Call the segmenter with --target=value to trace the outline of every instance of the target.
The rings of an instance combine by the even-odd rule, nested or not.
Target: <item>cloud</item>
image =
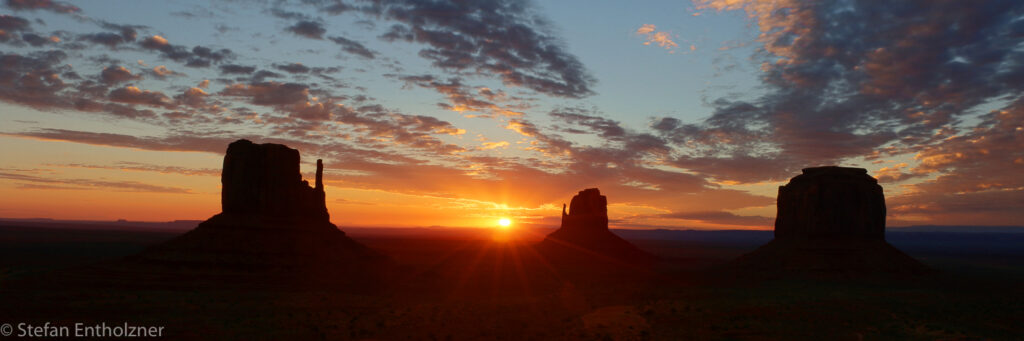
[[[442,155],[449,155],[466,151],[462,147],[445,143],[432,136],[437,134],[452,135],[464,135],[465,130],[457,128],[450,123],[430,116],[393,113],[376,106],[361,107],[353,110],[343,106],[337,106],[334,113],[334,121],[340,123],[357,127],[357,130],[375,138],[391,140],[397,143],[417,149],[426,150]]]
[[[639,35],[645,35],[653,32],[656,30],[656,26],[652,24],[644,24],[640,28],[639,27],[635,33]]]
[[[874,177],[881,183],[897,182],[914,177],[914,174],[903,173],[903,169],[907,167],[908,163],[901,163],[891,166],[883,167],[874,173]]]
[[[159,106],[169,105],[169,98],[161,92],[156,91],[142,90],[134,86],[125,86],[111,91],[108,97],[111,101],[125,103]]]
[[[307,21],[300,21],[291,26],[287,27],[286,30],[294,34],[311,39],[323,39],[323,35],[327,32],[321,23],[312,21]]]
[[[158,78],[163,78],[169,76],[184,76],[183,73],[173,71],[169,69],[164,65],[161,65],[154,67],[150,70],[150,74]]]
[[[123,161],[115,163],[115,165],[100,165],[73,163],[69,164],[52,164],[48,166],[72,168],[104,169],[130,171],[153,172],[165,174],[173,174],[195,176],[220,176],[221,170],[218,169],[204,168],[199,169],[175,166],[167,166],[133,162]]]
[[[291,63],[289,64],[274,64],[273,66],[278,69],[284,71],[294,74],[299,73],[306,73],[310,72],[310,68],[300,63]]]
[[[0,15],[0,30],[11,31],[21,31],[29,29],[29,21],[23,18],[15,16],[7,15]]]
[[[79,36],[78,39],[106,46],[112,48],[116,48],[120,45],[126,43],[134,41],[132,40],[127,40],[120,34],[104,32],[99,33],[85,34]]]
[[[28,53],[28,55],[8,54],[0,55],[0,99],[6,101],[41,109],[71,107],[73,101],[61,92],[68,87],[59,74],[70,70],[69,66],[61,63],[68,57],[64,52],[57,50]]]
[[[505,141],[500,141],[498,142],[483,142],[481,147],[478,148],[481,150],[490,150],[500,148],[506,148],[510,145],[509,142]]]
[[[202,108],[210,112],[214,112],[218,111],[217,108],[212,108],[207,106],[206,98],[210,96],[203,89],[196,87],[191,87],[184,91],[182,94],[175,97],[178,102],[187,106],[198,108]]]
[[[646,41],[642,44],[646,45],[650,45],[653,43],[669,51],[674,51],[679,45],[671,39],[671,35],[669,33],[661,31],[656,31],[656,26],[651,24],[645,24],[636,30],[635,34],[644,36]],[[695,50],[695,46],[691,46],[691,50]]]
[[[235,140],[228,137],[177,135],[165,137],[140,137],[124,134],[104,133],[59,129],[37,129],[39,130],[13,133],[0,133],[0,135],[26,137],[47,140],[65,141],[96,145],[132,148],[161,151],[195,151],[215,153],[222,153],[226,145]]]
[[[52,36],[46,37],[31,33],[24,33],[21,38],[24,41],[34,47],[40,47],[46,45],[62,42],[60,38],[56,36]]]
[[[7,0],[6,3],[9,8],[16,10],[46,10],[58,13],[68,14],[81,12],[79,8],[75,6],[62,2],[47,0]]]
[[[751,226],[760,226],[762,227],[774,225],[774,218],[770,217],[756,216],[742,216],[723,211],[704,211],[702,212],[676,212],[658,215],[655,217],[674,219],[690,220],[713,224],[726,225]]]
[[[103,32],[78,35],[76,39],[106,46],[110,48],[116,48],[122,44],[132,42],[137,38],[137,30],[144,28],[143,26],[129,25],[120,25],[106,22],[102,22],[101,27],[115,31],[113,32]]]
[[[99,179],[69,179],[54,177],[43,177],[13,172],[6,172],[0,171],[0,179],[5,179],[14,181],[20,183],[28,183],[26,189],[98,189],[120,191],[162,193],[167,193],[188,194],[193,193],[188,189],[184,188],[164,186],[142,183],[134,181],[114,181]]]
[[[137,75],[133,75],[128,69],[122,66],[110,67],[105,67],[102,71],[100,75],[101,80],[105,83],[109,84],[113,84],[125,82],[133,80],[141,79],[141,76]]]
[[[406,86],[412,85],[433,90],[447,97],[449,103],[442,103],[438,105],[444,109],[459,112],[469,111],[473,112],[488,113],[493,115],[512,116],[518,116],[524,114],[511,108],[506,108],[489,101],[482,100],[472,93],[468,86],[464,85],[461,79],[454,77],[445,80],[441,80],[432,75],[405,75],[396,77],[405,82]],[[505,98],[504,93],[499,94],[483,87],[478,93],[481,97],[496,100]]]
[[[256,70],[256,68],[252,66],[246,66],[235,64],[225,64],[220,66],[221,73],[224,74],[246,74],[246,75],[254,73]]]
[[[625,129],[620,126],[618,122],[600,117],[589,115],[584,111],[576,108],[562,108],[562,109],[550,112],[550,115],[567,123],[587,128],[591,131],[598,133],[602,138],[611,139],[620,139],[626,135]]]
[[[628,130],[622,127],[619,122],[598,116],[588,110],[577,108],[558,108],[548,114],[554,118],[570,125],[561,129],[571,132],[578,133],[591,132],[602,138],[607,144],[599,149],[589,149],[590,155],[603,155],[622,154],[615,157],[618,161],[608,161],[613,163],[638,161],[650,158],[661,158],[668,155],[671,150],[664,138],[647,133]]]
[[[546,22],[532,13],[530,7],[525,1],[471,2],[438,1],[428,2],[410,0],[379,3],[367,10],[400,23],[392,26],[381,38],[390,41],[402,41],[415,42],[427,45],[418,55],[432,62],[434,66],[450,71],[471,71],[484,76],[498,75],[505,85],[522,87],[553,96],[579,98],[592,94],[591,87],[595,81],[576,58],[564,50],[563,45],[556,37],[546,34]]]
[[[167,39],[159,35],[154,35],[142,40],[139,45],[146,49],[161,51],[161,56],[177,62],[185,62],[185,65],[191,67],[208,67],[213,63],[217,63],[233,58],[233,52],[228,49],[223,49],[215,50],[207,47],[199,46],[195,46],[190,50],[184,46],[171,44]]]
[[[367,59],[374,59],[377,53],[367,48],[362,44],[358,42],[339,36],[335,36],[333,37],[329,37],[330,40],[341,46],[343,51],[356,55],[360,56]]]
[[[277,18],[293,20],[313,20],[310,16],[302,13],[290,11],[275,7],[266,11]]]
[[[252,104],[265,105],[282,105],[293,104],[306,101],[309,96],[309,89],[307,85],[295,83],[267,82],[258,82],[260,83],[244,84],[238,83],[227,86],[220,94],[230,96],[238,96],[248,98]]]

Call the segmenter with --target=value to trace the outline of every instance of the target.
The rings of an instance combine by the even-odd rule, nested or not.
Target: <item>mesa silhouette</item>
[[[144,262],[202,267],[221,267],[251,269],[284,269],[321,270],[329,272],[363,267],[368,264],[386,261],[386,257],[349,238],[330,221],[325,202],[322,160],[317,160],[315,187],[302,179],[299,167],[300,155],[297,150],[278,144],[255,144],[247,140],[239,140],[229,144],[224,160],[222,175],[222,212],[201,223],[194,229],[176,238],[148,249],[136,258]]]
[[[607,202],[607,197],[600,194],[599,188],[591,188],[581,191],[571,199],[568,214],[563,203],[561,225],[559,229],[549,234],[537,247],[545,256],[557,261],[619,261],[631,263],[642,263],[654,261],[655,257],[641,250],[632,244],[611,232],[608,227]]]
[[[777,214],[774,231],[774,240],[756,250],[740,257],[731,263],[730,267],[752,272],[793,273],[845,273],[849,274],[890,273],[912,274],[927,272],[927,267],[885,242],[885,228],[886,210],[883,189],[874,178],[868,175],[866,169],[832,166],[804,168],[802,174],[792,178],[788,184],[780,186],[777,202]]]

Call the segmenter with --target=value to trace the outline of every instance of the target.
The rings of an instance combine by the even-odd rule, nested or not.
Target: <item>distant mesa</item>
[[[610,231],[608,226],[607,199],[596,187],[581,191],[571,199],[567,212],[563,203],[561,227],[547,236],[537,247],[549,257],[565,259],[586,260],[594,261],[603,259],[608,260],[623,261],[631,263],[651,261],[655,258]]]
[[[788,184],[779,188],[777,204],[778,212],[774,231],[776,238],[813,238],[817,239],[840,238],[849,238],[871,240],[884,240],[886,210],[883,190],[876,180],[867,174],[867,169],[829,166],[804,169],[802,174],[792,178]]]
[[[780,272],[916,273],[928,271],[925,266],[892,246],[885,241],[885,226],[886,210],[883,189],[866,169],[831,166],[805,168],[801,174],[791,179],[789,183],[780,187],[777,202],[777,215],[774,232],[775,239],[751,253],[744,255],[729,265],[749,270],[764,270]]]
[[[151,248],[136,258],[148,263],[242,268],[247,269],[317,269],[330,271],[357,268],[367,263],[386,261],[385,257],[349,238],[329,220],[322,177],[323,163],[318,159],[315,184],[312,188],[302,177],[299,168],[300,156],[297,150],[278,144],[256,144],[246,140],[239,140],[229,145],[224,160],[222,176],[222,212],[201,223],[194,229],[181,236]]]

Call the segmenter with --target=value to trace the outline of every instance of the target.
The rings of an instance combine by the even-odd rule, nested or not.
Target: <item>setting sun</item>
[[[512,221],[508,218],[502,218],[498,220],[498,225],[503,228],[505,228],[509,227],[512,223]]]

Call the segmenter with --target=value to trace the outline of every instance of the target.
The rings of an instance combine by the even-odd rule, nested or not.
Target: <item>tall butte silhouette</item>
[[[308,270],[327,274],[336,271],[340,274],[353,269],[365,269],[367,264],[387,262],[387,258],[349,238],[330,221],[325,202],[322,160],[317,160],[316,180],[313,188],[300,175],[300,155],[297,150],[278,144],[255,144],[247,140],[238,140],[229,145],[224,158],[222,176],[222,212],[201,223],[194,230],[145,251],[135,258],[147,263],[167,264],[187,266],[249,269]]]
[[[830,166],[803,169],[802,174],[791,179],[789,183],[779,188],[773,241],[729,263],[731,267],[752,271],[769,271],[775,273],[797,272],[804,273],[920,273],[928,271],[925,266],[884,241],[886,210],[883,189],[866,169]]]
[[[561,227],[549,235],[536,247],[545,255],[556,260],[591,261],[611,260],[632,263],[652,262],[655,258],[610,231],[608,226],[607,203],[607,197],[601,194],[598,188],[591,188],[581,191],[571,199],[567,212],[563,203]]]

